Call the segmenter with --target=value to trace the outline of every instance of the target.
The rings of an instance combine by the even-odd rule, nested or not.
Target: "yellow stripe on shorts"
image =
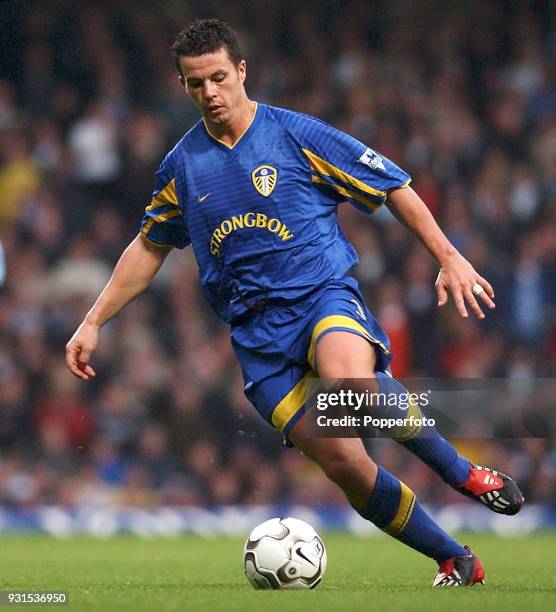
[[[323,333],[332,328],[343,328],[357,332],[372,343],[379,345],[386,355],[390,353],[384,344],[373,338],[363,326],[355,320],[345,315],[330,315],[320,320],[315,326],[312,333],[310,345],[307,358],[309,364],[314,370],[315,364],[314,360],[316,344],[319,338]]]
[[[272,414],[272,424],[277,430],[281,432],[295,415],[312,396],[319,387],[320,384],[316,372],[310,369],[303,377],[276,406]]]

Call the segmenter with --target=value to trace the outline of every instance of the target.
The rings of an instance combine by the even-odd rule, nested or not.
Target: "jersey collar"
[[[209,137],[212,143],[224,152],[230,155],[236,152],[247,142],[261,120],[264,113],[264,105],[256,102],[255,112],[250,123],[244,132],[240,136],[232,146],[228,145],[211,134],[208,129],[204,120],[202,120],[206,135]]]

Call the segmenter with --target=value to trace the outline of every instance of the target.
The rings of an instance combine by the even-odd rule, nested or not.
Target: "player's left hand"
[[[448,301],[448,293],[452,295],[457,309],[462,317],[468,317],[466,302],[480,320],[485,316],[479,304],[479,299],[491,309],[495,308],[493,289],[489,282],[478,274],[470,263],[460,254],[456,253],[442,264],[435,285],[438,298],[438,306],[442,308]]]

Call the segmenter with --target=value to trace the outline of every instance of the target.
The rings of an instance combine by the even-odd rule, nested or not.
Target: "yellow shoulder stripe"
[[[319,177],[312,175],[312,182],[324,185],[333,189],[337,192],[346,197],[354,200],[373,211],[377,210],[381,205],[381,204],[373,202],[364,198],[364,197],[353,191],[346,188],[327,181]]]
[[[381,191],[373,188],[356,178],[348,174],[305,148],[301,148],[303,152],[308,159],[311,166],[314,170],[320,174],[333,177],[356,188],[365,193],[375,196],[382,197],[386,196],[386,191]]]
[[[145,225],[142,231],[143,235],[147,235],[151,228],[154,222],[160,223],[177,216],[181,216],[181,210],[177,209],[174,209],[150,219],[148,221]]]
[[[146,210],[152,210],[158,207],[168,204],[178,206],[178,201],[175,188],[175,179],[172,179],[152,200],[150,204],[146,208]]]

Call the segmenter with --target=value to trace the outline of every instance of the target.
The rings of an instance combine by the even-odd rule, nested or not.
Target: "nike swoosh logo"
[[[210,192],[202,196],[199,196],[198,198],[198,202],[200,203],[202,202],[211,195],[212,192]]]
[[[315,567],[318,567],[315,563],[306,556],[303,553],[300,547],[296,549],[296,553],[302,558],[308,562]]]

